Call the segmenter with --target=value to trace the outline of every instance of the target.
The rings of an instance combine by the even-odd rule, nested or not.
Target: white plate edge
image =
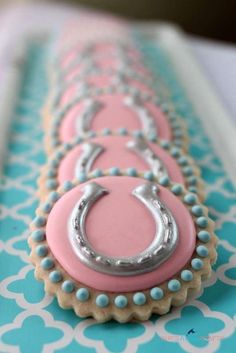
[[[195,59],[187,44],[186,36],[179,27],[164,22],[160,24],[152,23],[143,23],[137,26],[165,49],[180,81],[188,96],[210,139],[216,152],[220,158],[232,182],[235,184],[236,178],[236,127],[233,122],[232,119],[220,100],[211,84],[204,75],[199,63]]]

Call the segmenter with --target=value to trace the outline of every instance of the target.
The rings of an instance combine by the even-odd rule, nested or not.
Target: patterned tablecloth
[[[236,317],[236,192],[213,149],[197,117],[171,68],[165,53],[154,44],[145,42],[140,39],[140,43],[143,48],[147,64],[151,66],[155,74],[163,79],[171,91],[174,102],[187,123],[191,145],[190,152],[202,170],[202,176],[206,183],[208,196],[206,202],[217,225],[216,232],[219,238],[218,257],[211,279],[204,284],[205,289],[199,296],[191,298],[187,304],[162,317],[155,315],[147,322],[121,324],[114,322],[100,324],[91,319],[80,319],[70,310],[62,310],[58,305],[56,300],[44,293],[43,284],[34,279],[33,268],[28,259],[29,249],[27,243],[28,225],[32,218],[37,205],[36,182],[40,167],[45,159],[42,142],[43,134],[42,130],[40,112],[47,90],[47,84],[45,72],[47,52],[45,47],[34,46],[30,48],[19,100],[13,121],[7,159],[0,191],[1,203],[0,226],[0,352],[41,353],[59,352],[68,353],[121,353],[156,353],[162,351],[169,353],[178,353],[182,352],[203,353],[220,352],[235,353],[236,339],[235,331]]]

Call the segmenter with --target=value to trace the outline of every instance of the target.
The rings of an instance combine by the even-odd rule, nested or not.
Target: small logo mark
[[[187,336],[191,334],[192,334],[196,333],[194,329],[195,328],[193,328],[189,330],[186,335]]]

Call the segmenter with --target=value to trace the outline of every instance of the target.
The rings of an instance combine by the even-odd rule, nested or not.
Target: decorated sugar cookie
[[[87,70],[76,72],[72,72],[68,75],[69,79],[64,81],[58,78],[58,83],[54,85],[57,87],[57,88],[52,96],[51,100],[51,112],[56,111],[75,99],[77,95],[83,92],[92,90],[95,88],[99,88],[104,89],[111,86],[116,85],[128,86],[150,95],[154,95],[154,89],[155,83],[149,78],[142,74],[138,74],[137,71],[133,71],[129,69],[123,70],[115,70],[111,69],[107,70],[102,70],[97,68],[93,66],[91,69],[89,66]]]
[[[126,90],[140,92],[152,97],[156,96],[156,91],[161,99],[165,101],[169,98],[169,93],[165,86],[159,82],[159,80],[154,79],[147,67],[143,64],[141,54],[130,40],[123,41],[101,41],[89,42],[85,45],[79,42],[73,47],[67,50],[58,57],[56,61],[52,66],[51,92],[43,113],[46,128],[54,116],[60,114],[66,110],[68,106],[73,106],[75,101],[80,100],[81,96],[89,98],[89,94],[97,91],[98,95],[113,91],[122,92]]]
[[[56,40],[56,44],[54,48],[54,56],[60,57],[72,49],[77,47],[79,50],[84,47],[88,45],[88,43],[100,42],[119,43],[125,43],[130,42],[130,26],[127,22],[122,19],[118,19],[114,17],[109,20],[106,15],[105,19],[98,18],[97,13],[95,18],[91,18],[91,13],[89,13],[89,16],[80,16],[79,21],[70,21],[65,25],[63,29],[60,33]],[[89,22],[89,28],[87,27]],[[109,32],[107,29],[109,26]]]
[[[180,149],[166,141],[148,140],[137,134],[128,136],[126,130],[121,130],[115,135],[111,135],[109,130],[105,130],[104,134],[88,139],[76,138],[71,144],[65,144],[58,148],[49,160],[43,171],[39,180],[39,195],[42,200],[50,191],[55,190],[58,186],[75,179],[83,181],[89,173],[93,173],[94,176],[99,175],[101,170],[113,170],[114,175],[119,175],[120,170],[126,170],[130,176],[135,175],[139,172],[150,180],[154,177],[161,179],[167,178],[176,183],[183,185],[193,192],[198,194],[201,200],[203,198],[204,190],[199,170],[194,161]]]
[[[133,63],[137,63],[141,64],[141,55],[133,45],[123,42],[96,41],[87,43],[86,45],[80,42],[74,45],[72,48],[68,49],[58,57],[56,62],[60,69],[69,71],[71,67],[76,67],[78,63],[84,62],[90,59],[94,60],[94,62],[101,63],[101,65],[106,62],[117,62],[118,67],[120,62]]]
[[[86,84],[87,91],[93,87],[105,88],[114,84],[119,85],[133,86],[133,87],[150,94],[154,94],[152,87],[156,85],[150,73],[142,63],[140,58],[141,54],[132,46],[125,43],[101,42],[94,43],[90,43],[84,46],[79,42],[74,48],[69,50],[58,59],[55,64],[54,74],[54,78],[52,86],[53,91],[55,91],[51,106],[52,112],[61,105],[68,103],[77,93],[83,89]]]
[[[68,82],[82,75],[84,79],[92,74],[106,71],[121,72],[125,73],[125,71],[129,70],[150,78],[150,73],[143,64],[141,59],[141,55],[134,46],[125,43],[102,42],[89,43],[83,46],[79,42],[74,48],[67,50],[57,58],[53,66],[54,70],[55,84],[61,84],[62,81]]]
[[[31,258],[36,268],[36,276],[44,281],[46,291],[57,296],[60,306],[64,308],[73,308],[78,316],[85,317],[91,316],[100,321],[105,321],[113,318],[120,322],[125,322],[132,319],[147,320],[152,313],[165,314],[173,306],[183,305],[191,291],[200,289],[202,280],[210,276],[212,264],[216,257],[216,238],[213,232],[213,223],[208,216],[207,208],[200,204],[196,195],[188,192],[183,186],[166,181],[162,185],[139,177],[119,176],[104,176],[89,179],[83,183],[70,183],[49,194],[47,201],[40,205],[31,227],[32,231],[29,243],[32,249]]]
[[[47,132],[46,139],[46,147],[48,152],[50,152],[62,143],[67,143],[77,137],[91,137],[94,133],[102,132],[105,128],[113,131],[120,129],[125,129],[131,132],[136,131],[141,131],[146,137],[156,137],[170,141],[179,147],[186,148],[187,142],[184,123],[178,116],[173,107],[170,103],[161,103],[159,99],[138,91],[130,87],[123,86],[119,87],[110,87],[106,89],[97,89],[93,91],[83,92],[75,99],[57,112],[53,119],[50,127]]]

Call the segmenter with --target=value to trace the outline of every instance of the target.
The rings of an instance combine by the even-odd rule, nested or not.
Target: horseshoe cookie
[[[62,83],[62,81],[58,79],[57,89],[52,99],[53,103],[52,102],[53,109],[63,108],[64,105],[69,104],[70,101],[76,98],[76,95],[81,92],[90,89],[94,87],[104,89],[115,84],[118,85],[124,85],[131,86],[137,89],[142,92],[150,94],[154,94],[153,82],[142,75],[138,75],[137,72],[129,70],[99,70],[93,67],[87,69],[84,73],[78,72],[80,73],[74,75],[66,82]]]
[[[184,122],[179,118],[172,105],[167,103],[163,104],[149,95],[127,87],[109,87],[107,90],[97,89],[88,93],[84,92],[77,98],[58,112],[52,121],[51,127],[48,130],[46,136],[46,149],[50,154],[59,144],[69,142],[76,137],[91,137],[94,133],[98,133],[106,129],[113,131],[124,128],[129,131],[140,131],[147,137],[158,137],[165,140],[172,141],[175,145],[186,149],[187,141]]]
[[[124,42],[120,41],[102,41],[100,42],[96,41],[92,42],[86,44],[78,42],[71,47],[64,50],[64,52],[60,54],[55,63],[59,68],[66,69],[71,65],[73,65],[79,60],[80,62],[82,58],[85,59],[89,55],[95,58],[100,59],[106,58],[125,59],[133,60],[136,62],[141,60],[141,55],[134,46],[129,43]]]
[[[31,259],[36,268],[36,277],[44,281],[46,291],[57,296],[60,306],[64,308],[73,308],[78,316],[85,317],[92,316],[99,321],[106,321],[113,318],[120,322],[125,322],[132,319],[147,320],[152,313],[165,314],[173,306],[183,305],[191,291],[199,291],[202,280],[210,276],[211,266],[216,258],[216,238],[213,231],[214,226],[208,215],[208,211],[199,201],[197,196],[189,192],[182,186],[166,180],[161,182],[154,177],[151,182],[139,176],[131,177],[123,173],[116,177],[110,172],[95,178],[89,176],[86,182],[69,182],[49,194],[47,200],[42,203],[37,211],[37,215],[31,225],[32,232],[28,242],[32,250]]]
[[[95,176],[99,174],[101,170],[109,170],[113,169],[113,172],[119,174],[119,170],[126,170],[131,175],[136,175],[138,170],[144,176],[150,179],[154,176],[159,179],[167,177],[176,183],[181,184],[188,188],[192,192],[197,193],[201,200],[204,196],[204,188],[203,183],[200,177],[200,172],[194,161],[179,148],[168,142],[155,139],[151,140],[147,140],[139,134],[128,135],[126,130],[122,129],[115,134],[111,134],[110,130],[104,130],[103,135],[98,135],[88,139],[77,138],[69,144],[64,144],[55,151],[44,168],[39,179],[39,195],[41,199],[45,198],[49,192],[66,182],[75,179],[83,180],[87,174],[92,172]]]

